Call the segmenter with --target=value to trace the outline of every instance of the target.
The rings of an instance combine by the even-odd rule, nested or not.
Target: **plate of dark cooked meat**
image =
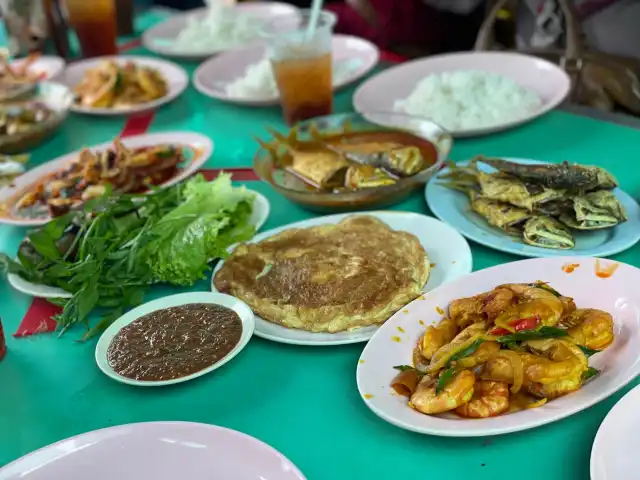
[[[206,162],[214,149],[210,139],[202,135],[186,132],[154,133],[119,139],[71,153],[50,161],[16,178],[11,185],[0,191],[0,223],[24,226],[44,225],[50,220],[82,206],[85,202],[109,192],[142,193],[153,187],[167,187],[187,178]]]
[[[640,240],[640,205],[618,186],[618,180],[609,172],[602,168],[565,162],[555,164],[526,159],[506,159],[478,156],[470,161],[451,164],[428,183],[426,190],[427,202],[435,215],[458,230],[461,234],[478,243],[502,251],[528,257],[562,256],[567,254],[600,257],[609,256],[630,248]]]

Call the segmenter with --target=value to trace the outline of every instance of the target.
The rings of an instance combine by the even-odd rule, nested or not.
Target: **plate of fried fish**
[[[212,290],[229,294],[242,300],[250,306],[256,315],[256,336],[283,343],[324,346],[361,342],[369,339],[381,324],[406,304],[427,292],[467,274],[472,270],[471,252],[465,239],[454,229],[434,218],[410,212],[376,211],[356,215],[342,214],[320,217],[295,223],[257,235],[251,242],[232,247],[228,258],[215,268],[212,280]]]
[[[426,186],[426,199],[435,216],[451,225],[471,240],[494,249],[529,257],[561,256],[567,254],[600,257],[610,256],[630,248],[640,240],[640,207],[634,199],[619,188],[617,179],[603,168],[565,162],[556,164],[527,159],[507,158],[487,158],[480,156],[466,162],[451,163]]]
[[[392,317],[379,329],[364,349],[357,367],[358,388],[367,406],[383,419],[402,428],[426,434],[461,437],[494,435],[523,430],[553,422],[586,409],[624,387],[640,373],[640,354],[635,346],[640,339],[640,308],[634,286],[640,281],[640,270],[625,264],[586,257],[552,257],[513,262],[472,273],[427,295],[425,301],[414,301]]]
[[[75,93],[75,101],[71,108],[74,112],[102,115],[119,115],[137,113],[156,108],[177,98],[188,87],[188,76],[182,67],[168,61],[140,56],[111,56],[89,59],[74,63],[65,70],[64,83]]]

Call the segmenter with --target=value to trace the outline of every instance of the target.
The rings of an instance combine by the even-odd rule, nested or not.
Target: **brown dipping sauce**
[[[107,352],[107,361],[117,374],[127,378],[145,381],[161,381],[181,378],[202,370],[214,364],[223,358],[239,343],[242,332],[242,322],[236,312],[220,305],[196,303],[167,308],[148,313],[120,330],[109,345]]]

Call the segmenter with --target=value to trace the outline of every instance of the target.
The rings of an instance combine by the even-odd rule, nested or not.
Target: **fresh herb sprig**
[[[233,188],[229,175],[221,175],[212,183],[199,176],[164,190],[154,189],[147,194],[113,196],[109,194],[86,203],[82,209],[57,218],[28,235],[26,247],[19,250],[17,263],[5,255],[0,256],[0,265],[31,282],[59,287],[73,294],[69,300],[58,299],[54,302],[64,308],[56,319],[61,334],[75,324],[84,324],[87,330],[82,340],[91,338],[109,325],[128,309],[141,303],[149,286],[155,283],[164,282],[180,285],[188,285],[203,277],[210,259],[224,256],[228,245],[251,238],[256,229],[249,224],[253,195],[242,188]],[[97,323],[91,324],[89,318],[94,311],[101,317]],[[65,238],[73,238],[72,242],[61,249]]]

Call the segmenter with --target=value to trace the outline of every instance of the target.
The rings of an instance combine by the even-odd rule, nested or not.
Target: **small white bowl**
[[[145,387],[170,385],[187,381],[197,378],[221,367],[237,355],[246,345],[253,334],[255,325],[254,316],[251,310],[246,304],[232,296],[218,293],[204,292],[190,292],[164,297],[141,305],[123,315],[110,326],[101,336],[96,346],[95,356],[98,367],[108,376],[115,380],[126,384]],[[232,309],[240,317],[242,324],[242,330],[241,337],[237,345],[223,358],[214,364],[206,368],[187,376],[175,379],[158,381],[141,381],[124,377],[115,372],[107,360],[107,350],[112,341],[121,329],[143,316],[151,312],[167,308],[196,303],[215,304]]]

